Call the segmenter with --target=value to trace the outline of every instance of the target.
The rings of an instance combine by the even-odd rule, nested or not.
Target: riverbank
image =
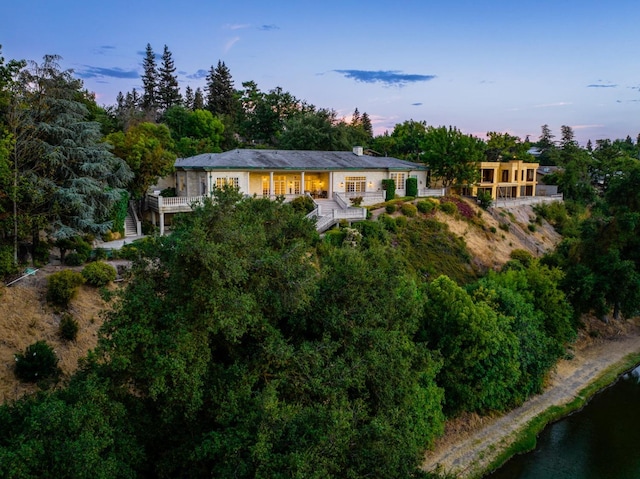
[[[615,381],[618,376],[640,362],[640,320],[612,321],[608,324],[593,319],[586,324],[574,346],[571,358],[560,361],[550,376],[544,392],[531,398],[521,406],[503,415],[484,417],[469,415],[448,422],[445,434],[436,444],[433,450],[426,453],[423,468],[428,471],[439,470],[465,479],[478,478],[496,468],[517,452],[534,447],[536,435],[549,423],[583,406],[589,398],[599,390]]]

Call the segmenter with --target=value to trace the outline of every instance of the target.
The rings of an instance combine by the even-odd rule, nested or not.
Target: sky
[[[22,59],[40,62],[45,54],[59,54],[62,69],[72,69],[102,105],[113,105],[118,92],[141,91],[142,62],[147,43],[159,57],[166,45],[172,54],[181,88],[204,88],[206,73],[221,60],[228,67],[237,90],[247,81],[254,81],[263,93],[277,87],[319,108],[333,109],[348,121],[355,108],[370,115],[376,135],[392,131],[395,125],[409,120],[423,121],[432,126],[450,126],[483,138],[490,130],[537,140],[545,123],[559,140],[562,125],[571,125],[580,144],[601,139],[636,138],[640,132],[640,63],[638,59],[640,6],[639,0],[506,0],[406,0],[386,1],[315,0],[226,1],[218,0],[112,0],[108,2],[70,0],[1,0],[3,17],[0,38],[4,60]]]

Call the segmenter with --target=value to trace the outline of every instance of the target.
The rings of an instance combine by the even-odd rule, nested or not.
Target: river
[[[640,366],[620,378],[615,384],[598,394],[581,410],[549,426],[539,435],[536,450],[514,457],[498,470],[484,478],[487,479],[640,479]]]

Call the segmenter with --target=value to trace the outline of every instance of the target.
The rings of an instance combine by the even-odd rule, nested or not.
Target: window
[[[276,196],[286,195],[286,176],[274,176],[274,192]]]
[[[511,173],[507,170],[503,170],[502,173],[502,182],[509,182],[509,173]]]
[[[527,169],[527,181],[534,181],[535,171],[535,169]]]
[[[396,189],[405,189],[405,173],[390,173],[389,177],[394,180]]]
[[[492,169],[482,169],[482,182],[485,183],[493,183],[494,181],[494,170]]]
[[[354,193],[366,192],[366,177],[346,177],[345,180],[346,192],[349,193],[356,192]]]
[[[262,192],[263,196],[267,197],[270,196],[270,180],[268,176],[263,176],[262,179]]]
[[[235,177],[219,177],[217,178],[216,179],[216,186],[219,190],[220,189],[227,185],[231,186],[235,188],[239,188],[239,178]]]

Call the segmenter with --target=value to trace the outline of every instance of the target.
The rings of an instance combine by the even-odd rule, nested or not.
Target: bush
[[[395,197],[395,189],[396,191],[395,181],[392,179],[383,179],[382,182],[382,186],[385,191],[385,201],[389,201],[394,199]]]
[[[18,272],[18,268],[14,263],[13,252],[13,248],[10,246],[0,246],[0,278],[5,277]]]
[[[394,204],[387,204],[385,207],[385,209],[386,213],[391,214],[395,213],[397,210],[397,206]]]
[[[407,218],[404,216],[398,216],[395,220],[396,225],[398,228],[402,228],[406,226],[408,222]]]
[[[116,269],[112,266],[102,261],[97,261],[87,265],[82,271],[82,275],[88,284],[98,287],[103,286],[116,279],[117,273]]]
[[[449,201],[444,201],[440,203],[440,210],[447,214],[454,215],[457,211],[457,207],[453,202]]]
[[[65,257],[64,263],[68,266],[80,266],[84,264],[86,262],[87,258],[82,255],[78,253],[68,253]]]
[[[109,255],[106,249],[104,248],[96,248],[93,252],[92,257],[95,261],[99,261],[102,260],[107,259]]]
[[[531,263],[533,259],[532,255],[529,251],[522,249],[516,249],[510,252],[510,257],[511,259],[519,261],[523,266],[528,267]]]
[[[406,179],[406,190],[405,192],[407,196],[411,196],[416,197],[418,193],[418,182],[417,178],[416,178],[411,177]]]
[[[298,196],[289,203],[294,209],[295,211],[307,214],[314,210],[316,206],[312,198],[306,195],[302,196]]]
[[[69,341],[74,341],[76,340],[79,327],[78,323],[73,316],[69,313],[64,313],[62,316],[59,327],[59,334],[62,339]]]
[[[527,227],[529,231],[534,232],[536,231],[536,225],[533,223],[529,223]]]
[[[15,355],[15,373],[20,380],[28,382],[36,382],[45,379],[55,377],[59,374],[58,363],[58,359],[52,347],[44,341],[39,341],[26,348],[24,354],[19,353]]]
[[[510,225],[507,223],[500,223],[499,226],[499,228],[506,232],[510,231]]]
[[[325,233],[324,237],[326,242],[334,246],[341,246],[343,243],[346,236],[346,232],[341,229],[331,229]]]
[[[48,281],[46,298],[48,302],[59,306],[66,307],[77,292],[77,287],[84,283],[84,278],[80,273],[69,270],[63,270],[49,276]]]
[[[410,203],[405,203],[401,206],[401,210],[402,214],[408,217],[415,217],[417,213],[417,208],[414,204]]]
[[[486,191],[482,191],[478,193],[477,198],[479,204],[482,209],[487,210],[493,204],[493,200],[490,193]]]
[[[429,200],[421,200],[417,202],[417,210],[422,213],[427,214],[433,211],[435,207],[435,203]]]
[[[378,221],[379,221],[383,224],[385,229],[390,232],[397,232],[398,227],[395,219],[387,214],[382,214],[378,217]]]

